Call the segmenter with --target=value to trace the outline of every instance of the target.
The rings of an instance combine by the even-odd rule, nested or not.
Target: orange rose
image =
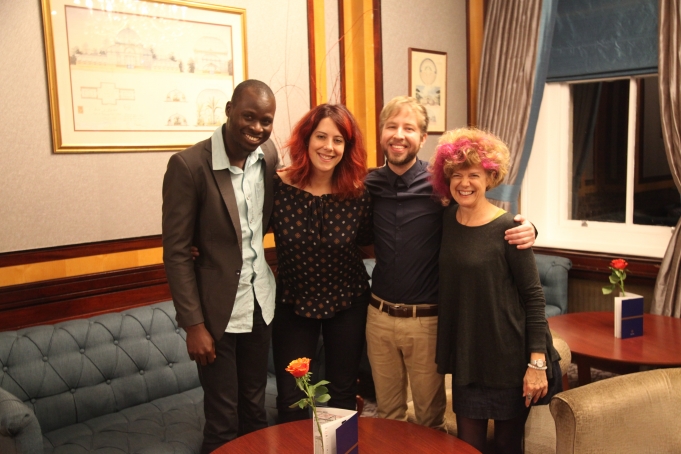
[[[615,259],[611,261],[610,266],[613,268],[620,270],[624,270],[627,268],[628,264],[625,260],[621,259]]]
[[[289,366],[285,370],[289,372],[296,378],[300,378],[304,376],[309,372],[309,368],[310,360],[309,358],[300,358],[290,362]]]

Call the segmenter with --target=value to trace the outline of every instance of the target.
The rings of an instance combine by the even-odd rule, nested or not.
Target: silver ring
[[[531,394],[527,394],[526,397],[528,399],[532,399],[532,395]]]

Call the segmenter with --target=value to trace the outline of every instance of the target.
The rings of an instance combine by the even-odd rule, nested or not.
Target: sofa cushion
[[[182,393],[165,397],[117,412],[91,419],[85,422],[66,427],[43,434],[44,450],[45,454],[114,453],[124,452],[132,454],[153,453],[185,453],[192,454],[200,451],[203,436],[202,430],[205,419],[203,411],[203,390],[199,387]]]

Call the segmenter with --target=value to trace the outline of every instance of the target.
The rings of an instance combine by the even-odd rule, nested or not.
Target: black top
[[[506,213],[485,225],[472,227],[463,226],[456,219],[457,206],[450,206],[445,210],[443,233],[440,255],[440,300],[436,357],[439,374],[452,373],[454,385],[465,386],[472,383],[497,388],[522,386],[530,352],[544,352],[550,368],[552,362],[560,358],[555,350],[545,316],[545,300],[532,249],[521,250],[504,240],[504,231],[516,225],[511,214]],[[549,368],[546,376],[553,377]]]
[[[365,292],[369,287],[369,278],[357,245],[371,244],[372,238],[371,197],[366,190],[361,197],[342,200],[338,196],[331,194],[317,196],[286,184],[275,174],[274,181],[274,206],[271,225],[274,232],[278,260],[277,273],[277,303],[294,304],[296,313],[301,316],[322,319],[333,317],[336,312],[350,308],[352,298]]]
[[[374,236],[374,250],[376,258],[376,266],[372,275],[372,292],[381,298],[390,302],[408,304],[436,304],[438,300],[438,255],[440,246],[443,208],[439,201],[433,196],[426,162],[418,160],[409,170],[399,177],[387,165],[372,172],[366,177],[366,186],[373,198]]]

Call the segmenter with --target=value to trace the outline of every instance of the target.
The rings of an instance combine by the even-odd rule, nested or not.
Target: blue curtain
[[[547,82],[560,81],[594,79],[618,76],[657,73],[658,55],[658,0],[560,0],[558,6],[548,73]]]

